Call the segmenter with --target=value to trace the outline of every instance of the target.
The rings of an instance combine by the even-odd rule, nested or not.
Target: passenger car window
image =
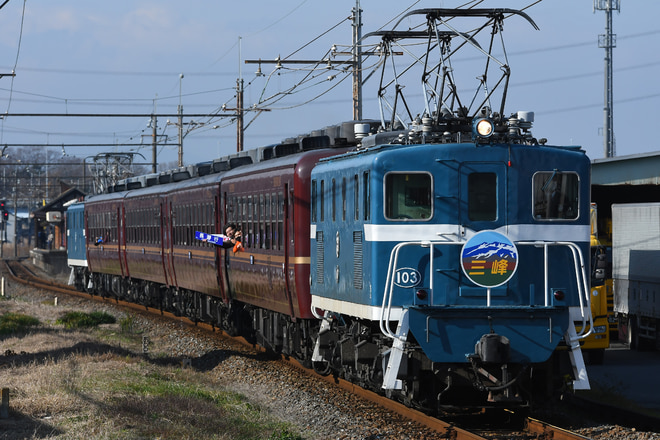
[[[579,194],[579,179],[577,174],[573,172],[561,172],[555,169],[554,171],[538,172],[533,175],[533,215],[536,220],[574,220],[578,218]]]
[[[432,212],[432,180],[430,175],[425,173],[390,173],[385,176],[385,217],[392,220],[404,220],[408,219],[421,220],[427,220],[431,218]]]

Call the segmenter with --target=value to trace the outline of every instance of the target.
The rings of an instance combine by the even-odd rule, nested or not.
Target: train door
[[[220,246],[215,246],[215,254],[218,282],[219,287],[222,298],[225,303],[229,302],[229,292],[228,276],[224,248]],[[224,234],[224,228],[228,221],[227,212],[229,208],[229,200],[226,192],[216,195],[214,211],[215,221],[215,232],[217,233]],[[231,209],[238,209],[234,205]]]
[[[265,193],[267,211],[265,233],[266,231],[266,247],[271,249],[268,252],[268,284],[271,291],[271,297],[276,299],[279,305],[278,309],[283,313],[291,313],[291,286],[289,269],[292,269],[290,265],[290,259],[293,254],[292,243],[293,234],[287,192],[289,187],[289,183],[282,184],[279,177],[270,193]]]
[[[176,280],[173,261],[173,243],[172,230],[175,220],[172,215],[172,204],[169,199],[165,199],[160,205],[160,210],[161,248],[161,252],[165,277],[166,282],[168,286],[176,286]]]
[[[293,296],[297,293],[292,289],[295,289],[295,276],[294,265],[291,264],[291,257],[295,255],[295,228],[293,211],[294,203],[289,203],[289,184],[285,183],[282,203],[284,228],[284,260],[283,267],[285,283],[284,289],[284,293],[289,304],[290,316],[294,317]]]
[[[117,235],[119,258],[120,265],[123,277],[130,277],[130,273],[128,267],[126,252],[125,222],[125,212],[123,204],[117,208]]]
[[[268,297],[273,301],[272,308],[283,313],[287,313],[293,316],[292,297],[295,293],[292,277],[294,268],[291,262],[294,254],[293,221],[291,210],[291,204],[288,195],[289,182],[281,182],[282,178],[278,176],[273,188],[257,197],[260,215],[258,225],[255,223],[255,231],[259,237],[258,243],[264,258],[262,263],[266,273],[262,281],[265,288],[269,290]]]
[[[469,230],[476,231],[498,228],[507,224],[507,168],[504,163],[488,162],[466,162],[460,165],[459,179],[460,177],[459,194],[460,205],[459,214],[460,224]]]

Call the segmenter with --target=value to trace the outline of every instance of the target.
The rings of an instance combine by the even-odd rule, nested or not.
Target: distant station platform
[[[56,275],[68,272],[67,257],[67,251],[64,249],[58,250],[36,249],[32,249],[30,252],[30,258],[34,266],[39,268],[49,274]]]

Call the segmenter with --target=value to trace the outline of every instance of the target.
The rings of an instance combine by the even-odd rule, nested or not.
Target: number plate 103
[[[410,268],[401,268],[397,269],[394,275],[394,284],[400,287],[405,288],[411,288],[417,286],[421,282],[421,278],[420,274],[416,269]]]

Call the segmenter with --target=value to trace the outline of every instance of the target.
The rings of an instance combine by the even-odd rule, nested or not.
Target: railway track
[[[76,290],[71,287],[52,280],[44,279],[40,277],[29,269],[18,260],[3,260],[3,264],[6,271],[12,280],[27,285],[39,288],[47,289],[52,291],[64,293],[79,294]]]
[[[325,381],[363,399],[412,421],[436,433],[438,438],[445,438],[459,440],[469,440],[503,438],[520,440],[535,439],[558,439],[563,440],[586,439],[586,437],[529,417],[517,417],[513,412],[500,418],[515,420],[510,426],[484,427],[473,428],[474,423],[464,420],[459,424],[439,419],[407,407],[402,404],[338,378],[330,376],[323,377],[304,367],[294,360],[282,358],[282,362],[287,363],[303,373]],[[4,270],[13,281],[34,287],[54,292],[77,296],[96,301],[115,304],[121,307],[156,315],[181,322],[191,327],[196,327],[222,336],[260,350],[241,338],[231,337],[204,323],[196,323],[185,318],[175,316],[167,312],[130,303],[121,300],[99,297],[80,292],[67,285],[43,278],[32,271],[18,260],[4,260]]]

